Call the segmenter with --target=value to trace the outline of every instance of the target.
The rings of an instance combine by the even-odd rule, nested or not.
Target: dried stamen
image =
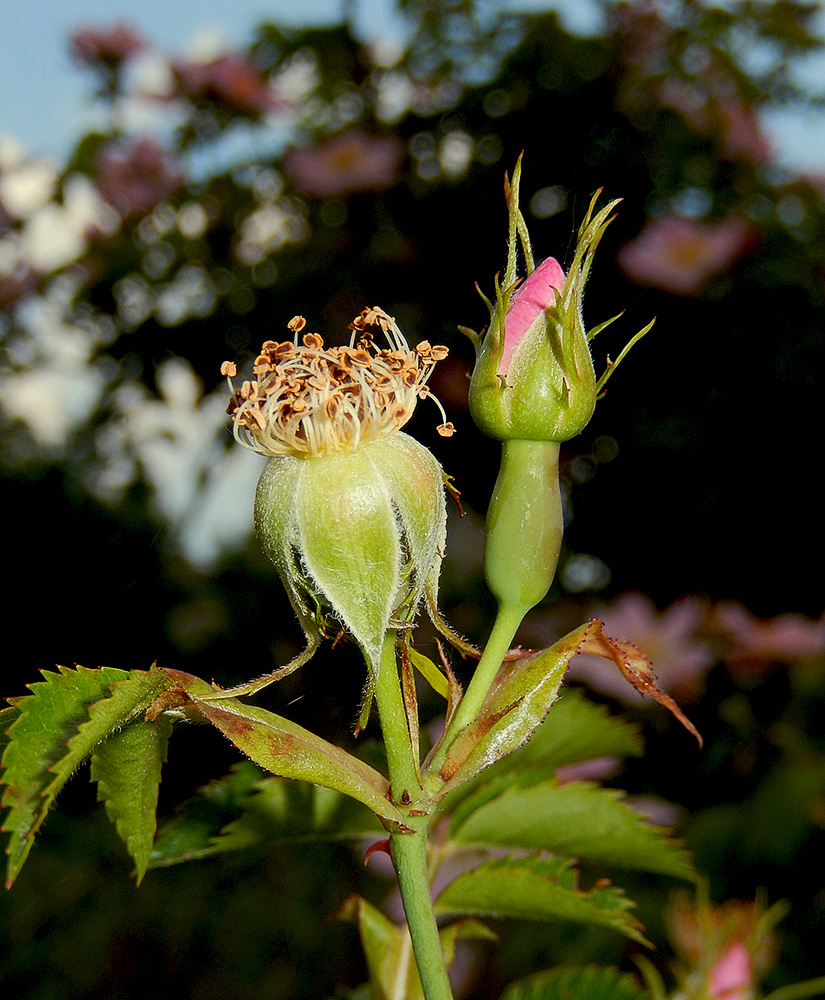
[[[440,410],[444,421],[437,429],[442,436],[450,436],[455,429],[426,384],[435,364],[447,356],[447,348],[423,342],[412,351],[394,319],[377,307],[363,310],[350,326],[353,333],[349,346],[326,348],[320,334],[304,333],[300,346],[297,341],[307,322],[298,315],[287,324],[296,341],[290,342],[265,341],[252,369],[256,381],[247,381],[237,390],[230,381],[237,371],[233,362],[224,362],[220,371],[229,377],[233,394],[228,410],[234,424],[234,435],[240,443],[264,455],[316,455],[339,449],[352,450],[399,429],[410,419],[418,399],[430,395]],[[389,346],[378,351],[374,344],[375,331],[381,331]]]

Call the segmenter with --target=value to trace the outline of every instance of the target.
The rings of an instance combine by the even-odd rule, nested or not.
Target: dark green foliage
[[[103,742],[140,714],[170,682],[158,671],[127,671],[108,668],[88,669],[80,667],[73,670],[63,667],[56,673],[42,671],[45,680],[29,685],[32,694],[16,700],[14,707],[20,714],[7,733],[10,741],[3,756],[3,806],[9,810],[2,828],[11,834],[8,846],[7,881],[12,884],[32,847],[33,838],[60,790],[82,762]]]
[[[314,785],[269,777],[250,761],[236,765],[228,775],[203,787],[195,798],[183,803],[174,818],[162,828],[153,848],[150,867],[160,867],[230,851],[245,850],[287,843],[306,843],[321,840],[345,840],[378,835],[383,828],[368,810],[361,808],[343,794]]]
[[[510,985],[501,996],[501,1000],[644,1000],[648,996],[637,984],[634,977],[609,968],[588,967],[584,968],[558,968],[548,972],[540,973]]]

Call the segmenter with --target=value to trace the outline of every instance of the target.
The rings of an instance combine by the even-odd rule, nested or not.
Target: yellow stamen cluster
[[[352,450],[400,429],[410,419],[418,399],[429,395],[440,409],[444,421],[437,429],[442,436],[451,436],[455,430],[426,384],[436,362],[447,357],[447,348],[422,342],[412,350],[392,317],[376,307],[366,309],[349,325],[352,335],[348,346],[325,348],[322,338],[316,333],[306,333],[298,345],[298,334],[307,326],[303,317],[294,317],[288,325],[294,336],[293,342],[265,341],[252,369],[255,379],[235,389],[230,379],[238,373],[233,362],[223,362],[221,373],[228,376],[233,394],[227,412],[232,416],[235,438],[245,446],[265,455],[317,455],[336,450]],[[376,330],[383,334],[389,347],[378,350],[373,343]]]

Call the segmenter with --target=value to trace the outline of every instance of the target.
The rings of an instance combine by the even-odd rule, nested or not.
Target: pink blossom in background
[[[103,198],[124,216],[146,213],[181,187],[183,181],[182,176],[164,151],[152,139],[145,138],[128,143],[112,143],[104,147],[98,155],[96,184]]]
[[[588,614],[603,621],[605,633],[613,638],[634,644],[651,660],[661,688],[679,701],[693,700],[701,694],[704,676],[717,659],[713,649],[698,636],[708,608],[706,600],[691,596],[681,597],[660,614],[648,596],[632,592],[620,596],[613,604],[591,608]],[[642,697],[617,670],[611,668],[602,658],[587,654],[575,656],[568,670],[568,679],[584,681],[595,690],[630,703],[640,701]]]
[[[756,113],[741,100],[721,102],[718,112],[721,120],[724,152],[732,159],[746,159],[758,164],[771,160],[772,151],[769,141],[762,131]]]
[[[729,659],[735,662],[786,662],[791,660],[809,658],[825,654],[825,613],[817,621],[796,613],[788,613],[766,620],[759,619],[738,602],[726,601],[716,605],[712,618],[713,626],[723,634],[725,642],[730,646]]]
[[[752,960],[747,948],[741,941],[735,941],[726,947],[711,969],[708,986],[711,1000],[750,1000],[753,994],[750,988],[753,984],[753,971]]]
[[[179,94],[193,101],[211,100],[223,103],[244,114],[258,114],[278,109],[283,105],[269,81],[263,78],[256,68],[246,57],[236,54],[227,54],[208,62],[178,62],[171,64],[172,76]]]
[[[621,761],[615,757],[600,757],[584,761],[561,766],[556,768],[555,775],[559,784],[575,781],[602,781],[614,777],[621,768]]]
[[[513,355],[522,338],[538,316],[555,301],[556,290],[560,291],[564,287],[565,275],[561,267],[554,258],[548,258],[516,289],[512,296],[505,320],[505,333],[502,355],[498,368],[498,375],[506,376]]]
[[[353,129],[332,137],[314,146],[297,148],[288,151],[283,158],[283,167],[299,192],[316,197],[335,197],[354,192],[378,190],[391,186],[395,181],[403,150],[402,142],[391,136],[372,136],[361,129]]]
[[[762,130],[756,112],[737,96],[718,98],[709,96],[706,91],[685,81],[668,77],[658,89],[659,99],[663,105],[678,111],[694,131],[703,136],[716,137],[720,140],[723,153],[733,160],[745,159],[755,163],[767,162],[771,157],[771,147]]]
[[[712,276],[729,270],[753,241],[753,229],[747,222],[737,216],[731,215],[717,222],[704,222],[673,215],[667,215],[648,221],[637,237],[619,248],[617,262],[628,277],[639,284],[657,287],[676,294],[691,295],[699,293],[706,282]]]
[[[114,68],[144,49],[147,43],[130,27],[121,23],[105,29],[83,28],[74,33],[70,39],[72,53],[80,62],[92,66],[102,63]]]

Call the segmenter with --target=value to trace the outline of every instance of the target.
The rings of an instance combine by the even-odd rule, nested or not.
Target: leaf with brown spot
[[[385,777],[365,763],[293,722],[263,709],[245,704],[234,698],[215,697],[221,690],[194,676],[177,670],[164,671],[190,699],[192,704],[203,717],[217,728],[248,757],[273,773],[288,778],[305,781],[341,792],[363,803],[384,821],[397,829],[405,828],[404,817],[391,802],[389,783]]]

